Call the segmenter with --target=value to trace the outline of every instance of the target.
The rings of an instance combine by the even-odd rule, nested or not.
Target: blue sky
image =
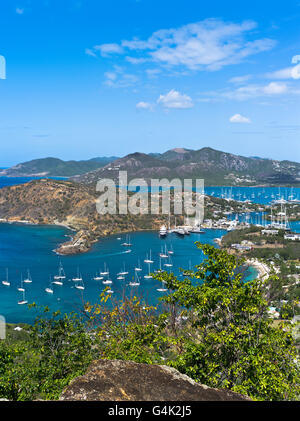
[[[6,59],[6,79],[0,79],[0,122],[1,166],[7,166],[34,158],[54,156],[64,159],[86,159],[97,156],[123,155],[137,151],[147,152],[161,152],[177,147],[196,149],[206,146],[246,156],[258,156],[300,161],[300,0],[272,1],[253,1],[147,0],[111,0],[107,1],[85,0],[11,0],[0,3],[0,55]]]

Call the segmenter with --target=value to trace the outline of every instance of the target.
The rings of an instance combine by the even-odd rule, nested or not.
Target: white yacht
[[[20,287],[16,288],[18,289],[18,291],[22,292],[26,292],[25,291],[23,284],[23,278],[21,273],[21,280]]]
[[[8,269],[6,269],[6,280],[2,281],[2,284],[5,286],[10,286],[10,283],[8,279]]]
[[[147,254],[145,261],[144,259],[145,264],[146,263],[150,263],[149,264],[153,263],[153,261],[151,255],[151,249],[150,251],[149,257],[149,259]]]
[[[170,245],[170,247],[168,251],[169,256],[170,255],[173,255],[174,253],[174,251],[172,245]]]
[[[82,278],[81,281],[78,282],[75,286],[76,289],[80,290],[84,290],[85,288]]]
[[[159,289],[158,287],[157,290],[159,292],[165,292],[169,290],[165,287],[165,281],[162,281],[162,285]]]
[[[52,282],[51,281],[51,277],[50,275],[49,285],[50,286],[46,288],[45,291],[50,294],[53,294],[54,292],[52,287],[51,286]]]
[[[144,275],[144,279],[152,279],[152,275],[150,274],[151,270],[150,269],[151,264],[152,263],[148,262],[148,274],[146,275]]]
[[[167,267],[172,267],[173,265],[172,261],[171,260],[171,256],[169,256],[169,258],[168,263],[165,263],[164,266]]]
[[[140,263],[140,260],[138,260],[138,264],[135,268],[135,271],[139,272],[143,271],[142,270]]]
[[[134,280],[133,280],[128,284],[133,287],[135,286],[139,286],[140,284],[140,280],[137,272],[135,272],[135,275]]]
[[[76,282],[80,282],[82,281],[82,277],[79,273],[79,268],[77,268],[77,277],[72,278],[72,281]]]
[[[186,233],[184,229],[179,227],[177,228],[176,228],[172,231],[174,232],[178,235],[181,236],[185,236]]]
[[[28,271],[27,269],[27,278],[23,280],[25,281],[22,282],[27,283],[32,283],[32,279],[30,273],[29,269]]]
[[[168,228],[164,225],[163,224],[160,228],[159,232],[159,236],[162,237],[166,237],[168,232],[167,229]]]
[[[109,285],[112,284],[112,281],[109,279],[107,279],[101,282],[105,285]]]
[[[18,305],[23,305],[28,304],[28,302],[25,297],[25,290],[22,291],[23,295],[22,300],[18,301]]]
[[[93,279],[96,281],[99,281],[104,279],[103,276],[101,276],[97,274],[96,275]]]
[[[167,247],[165,244],[165,249],[164,251],[162,247],[161,251],[160,255],[159,253],[160,258],[168,258],[168,254]]]
[[[107,267],[106,268],[106,263],[104,263],[104,270],[105,271],[101,272],[100,273],[101,276],[105,276],[109,275],[109,271]]]
[[[130,236],[128,235],[126,235],[126,239],[124,243],[120,244],[125,247],[129,247],[133,245],[130,243]]]
[[[123,276],[128,275],[128,271],[125,270],[125,264],[124,262],[123,270],[121,270],[118,274],[119,276]]]
[[[61,262],[60,262],[58,271],[58,275],[55,275],[54,278],[56,280],[62,280],[66,278],[64,270]]]

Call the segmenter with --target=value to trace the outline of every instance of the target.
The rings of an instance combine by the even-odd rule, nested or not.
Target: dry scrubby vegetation
[[[148,306],[140,297],[134,297],[113,303],[105,292],[101,295],[99,303],[94,306],[86,302],[82,316],[53,314],[46,308],[44,313],[28,331],[27,337],[18,340],[10,337],[0,343],[0,397],[18,400],[47,399],[57,399],[65,386],[75,377],[84,373],[93,359],[112,359],[129,360],[151,364],[167,364],[188,375],[196,381],[213,387],[230,389],[258,400],[286,400],[297,399],[299,395],[299,367],[295,343],[288,323],[278,323],[275,327],[267,313],[268,303],[267,286],[274,281],[274,276],[264,282],[255,280],[243,284],[241,275],[234,270],[243,263],[234,256],[208,245],[197,244],[207,258],[181,281],[172,274],[160,273],[154,276],[165,284],[169,291],[157,307]]]

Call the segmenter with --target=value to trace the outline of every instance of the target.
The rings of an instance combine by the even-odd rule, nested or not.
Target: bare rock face
[[[187,376],[180,373],[175,369],[165,366],[141,364],[129,361],[111,360],[99,360],[92,363],[87,373],[83,376],[74,379],[61,395],[60,400],[77,401],[178,401],[241,401],[252,400],[249,398],[225,389],[213,389],[195,382]]]

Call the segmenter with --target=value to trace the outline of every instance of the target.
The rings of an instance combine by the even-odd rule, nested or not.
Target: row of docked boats
[[[201,228],[201,225],[189,226],[176,226],[172,229],[168,228],[164,225],[160,226],[159,235],[162,238],[166,237],[169,234],[174,233],[180,236],[190,235],[191,233],[202,234],[206,232]]]

